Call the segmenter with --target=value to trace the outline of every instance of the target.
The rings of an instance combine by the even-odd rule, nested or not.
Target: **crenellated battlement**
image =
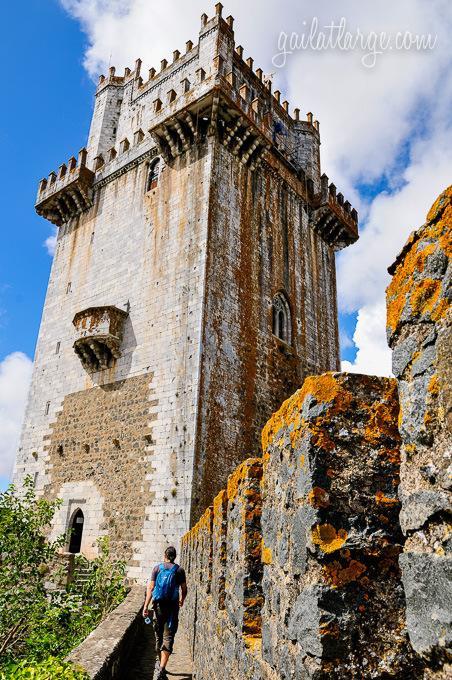
[[[71,156],[67,164],[60,165],[58,172],[52,171],[47,178],[40,180],[36,204],[36,211],[58,227],[72,217],[81,213],[92,205],[92,190],[94,179],[94,173],[86,165],[87,151],[85,147],[78,153],[78,160]]]
[[[214,136],[251,172],[272,156],[283,173],[299,183],[299,192],[311,207],[312,225],[327,243],[339,250],[358,239],[357,213],[325,177],[320,178],[320,124],[309,110],[303,118],[299,107],[292,109],[278,89],[273,89],[272,75],[266,75],[235,41],[233,16],[223,17],[223,5],[217,2],[213,17],[203,14],[197,43],[187,40],[184,53],[177,49],[173,50],[171,59],[162,58],[159,69],[151,67],[144,79],[142,60],[137,58],[133,69],[126,67],[120,76],[112,65],[107,76],[100,75],[96,95],[96,101],[87,150],[83,163],[91,168],[82,171],[83,178],[66,190],[74,175],[65,175],[65,166],[42,182],[38,197],[37,210],[56,224],[61,224],[75,214],[89,207],[95,179],[102,179],[155,149],[168,164],[197,144]]]
[[[295,108],[291,114],[288,100],[281,101],[281,94],[279,90],[272,91],[272,76],[266,76],[261,68],[256,68],[252,57],[244,58],[244,48],[235,44],[233,27],[234,19],[231,15],[224,19],[222,15],[223,6],[217,2],[214,16],[209,19],[206,13],[201,16],[201,26],[196,46],[191,40],[187,41],[184,55],[177,49],[173,50],[171,62],[164,57],[160,63],[160,69],[150,68],[146,80],[141,76],[142,62],[138,59],[133,70],[126,68],[122,76],[117,76],[115,67],[111,66],[108,77],[101,74],[96,95],[104,98],[109,89],[125,91],[107,102],[105,116],[114,118],[118,125],[113,125],[111,138],[116,135],[116,143],[100,150],[106,162],[105,156],[115,158],[123,136],[115,133],[122,127],[121,122],[139,107],[144,106],[148,130],[156,127],[169,116],[181,113],[184,118],[186,108],[210,91],[220,87],[266,136],[270,145],[283,154],[284,158],[298,168],[304,166],[298,152],[300,132],[310,136],[315,147],[320,143],[319,123],[309,111],[304,121],[300,119],[300,108]],[[121,96],[121,111],[119,117],[115,108],[118,101]],[[97,150],[92,157],[100,155]],[[126,87],[128,94],[125,98]]]

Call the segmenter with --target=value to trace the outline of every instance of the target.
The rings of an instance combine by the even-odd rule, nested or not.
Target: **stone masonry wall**
[[[280,175],[266,167],[258,174],[252,174],[220,144],[216,144],[212,170],[211,214],[209,221],[205,308],[203,319],[203,355],[201,364],[200,391],[192,520],[196,521],[224,484],[226,477],[243,459],[243,452],[259,451],[261,430],[270,416],[303,382],[304,376],[338,369],[339,355],[335,280],[334,251],[311,227],[305,202]],[[287,298],[291,315],[291,338],[287,343],[272,333],[272,301],[281,290]],[[218,456],[218,441],[223,442],[222,455]]]
[[[188,571],[189,595],[182,613],[190,631],[198,680],[224,678],[225,668],[233,679],[272,680],[339,678],[421,678],[405,633],[404,600],[398,564],[403,541],[398,522],[399,447],[397,385],[395,380],[364,376],[331,373],[306,379],[302,388],[286,401],[263,431],[263,459],[251,459],[242,464],[229,479],[227,490],[220,493],[195,527],[183,538],[181,558]]]
[[[452,671],[451,645],[452,641],[452,566],[450,510],[451,506],[452,404],[451,386],[452,326],[451,306],[452,250],[452,187],[449,187],[437,200],[428,214],[424,225],[412,235],[389,272],[394,275],[387,291],[388,313],[388,340],[393,350],[393,371],[399,382],[400,406],[400,432],[402,440],[401,482],[399,492],[401,503],[400,523],[406,538],[403,555],[400,560],[407,603],[407,625],[411,643],[429,668],[427,677],[450,678]]]
[[[133,567],[139,566],[133,549],[141,540],[147,505],[153,501],[144,478],[152,472],[152,465],[145,451],[148,427],[151,396],[149,386],[153,375],[144,375],[69,395],[64,400],[62,409],[52,427],[52,431],[47,447],[49,458],[47,474],[51,481],[45,488],[46,497],[63,497],[63,505],[57,513],[54,529],[56,535],[63,533],[76,509],[81,508],[85,516],[81,551],[91,558],[96,552],[96,540],[100,534],[108,534],[112,553]],[[103,500],[96,509],[91,501],[95,491]],[[73,480],[81,480],[76,494],[73,484]],[[159,401],[154,400],[154,408]]]
[[[60,228],[37,346],[29,401],[14,476],[19,485],[25,474],[34,475],[38,492],[50,491],[65,501],[55,529],[68,531],[69,508],[84,498],[84,510],[92,519],[90,533],[84,543],[90,547],[97,536],[109,531],[109,522],[102,513],[106,506],[116,506],[111,518],[136,502],[142,517],[141,530],[135,528],[121,540],[130,546],[133,533],[133,563],[128,567],[130,576],[144,581],[168,543],[177,542],[190,525],[191,497],[203,290],[210,160],[206,145],[199,145],[171,166],[162,167],[157,188],[146,193],[148,165],[145,161],[118,177],[111,177],[97,189],[94,207]],[[114,305],[128,312],[120,356],[113,367],[93,374],[86,372],[73,348],[75,331],[72,321],[76,312],[98,305]],[[135,427],[133,484],[129,462],[103,481],[95,471],[113,471],[121,455],[111,442]],[[114,410],[114,419],[105,414],[94,424],[88,409],[103,395],[102,408]],[[134,404],[130,391],[138,389],[140,403]],[[65,454],[61,461],[56,450],[61,443]],[[96,450],[96,437],[106,444]],[[88,457],[84,445],[91,446]]]

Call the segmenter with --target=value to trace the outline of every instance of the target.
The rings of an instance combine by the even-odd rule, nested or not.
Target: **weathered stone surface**
[[[401,481],[399,491],[402,506],[400,520],[406,539],[403,555],[400,560],[407,603],[407,626],[412,646],[423,658],[427,678],[446,678],[450,668],[452,633],[452,594],[450,584],[452,564],[450,518],[451,505],[452,409],[451,386],[452,326],[451,306],[452,192],[451,186],[437,200],[427,216],[426,223],[413,234],[390,270],[394,277],[387,290],[388,306],[388,338],[393,351],[393,370],[399,381],[400,408],[400,431],[402,439]]]
[[[186,627],[197,632],[192,638],[197,679],[221,680],[226,666],[231,677],[282,680],[341,678],[421,678],[420,670],[409,645],[405,629],[403,592],[398,564],[402,538],[397,519],[400,505],[397,496],[400,439],[397,428],[398,405],[396,380],[330,373],[306,379],[302,388],[292,396],[271,419],[263,431],[263,460],[251,459],[238,468],[229,479],[228,488],[215,500],[212,524],[203,518],[183,539],[182,558],[186,566],[191,590],[183,614]],[[202,581],[208,573],[222,596],[207,591]],[[205,563],[206,555],[212,555],[212,569]],[[260,493],[255,485],[262,476]]]
[[[84,669],[93,680],[104,680],[120,677],[130,663],[130,656],[136,637],[139,625],[143,625],[141,613],[144,600],[144,589],[140,586],[134,586],[124,601],[77,647],[68,655],[68,660]]]

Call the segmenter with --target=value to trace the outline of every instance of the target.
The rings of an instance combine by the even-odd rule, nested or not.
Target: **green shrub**
[[[17,664],[11,663],[0,671],[0,680],[89,680],[89,675],[82,670],[77,670],[77,668],[54,657],[49,657],[44,661],[35,663],[25,660]]]
[[[125,562],[111,560],[107,537],[98,540],[99,556],[91,561],[80,555],[76,559],[73,582],[67,587],[62,588],[61,567],[57,567],[56,557],[63,542],[63,537],[51,543],[47,538],[53,515],[60,502],[36,498],[32,479],[26,478],[23,493],[19,495],[12,484],[0,497],[0,679],[8,677],[43,679],[48,677],[78,678],[69,667],[60,661],[92,631],[124,598],[127,592],[125,585]],[[59,675],[51,668],[54,675],[49,675],[46,665],[60,663]],[[84,579],[79,578],[84,571]],[[11,667],[16,675],[11,675]]]

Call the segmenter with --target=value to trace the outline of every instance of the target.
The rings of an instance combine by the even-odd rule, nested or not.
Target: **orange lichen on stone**
[[[345,568],[340,562],[334,561],[323,568],[325,579],[333,588],[341,587],[351,582],[358,580],[367,569],[366,566],[357,560],[352,560]]]
[[[326,508],[330,504],[328,492],[320,487],[313,487],[309,492],[307,496],[307,500],[310,505],[316,508]]]
[[[449,302],[444,298],[440,298],[442,284],[440,280],[428,278],[417,282],[414,277],[424,272],[427,258],[436,251],[442,251],[449,259],[452,255],[452,240],[451,236],[452,216],[452,187],[448,187],[440,196],[432,207],[427,216],[427,224],[410,236],[401,253],[392,268],[394,275],[390,284],[387,289],[387,320],[388,328],[392,331],[396,331],[403,311],[409,299],[412,315],[417,316],[429,314],[431,320],[438,321],[445,315],[449,307]]]
[[[398,407],[397,392],[397,384],[395,380],[391,380],[391,386],[387,393],[384,397],[384,401],[376,401],[368,407],[369,415],[369,421],[364,433],[365,439],[373,444],[377,444],[382,436],[388,436],[392,438],[399,439],[397,424]]]
[[[452,186],[450,186],[441,193],[432,206],[427,214],[426,221],[430,223],[436,222],[442,215],[450,209],[452,202]]]
[[[347,539],[347,533],[343,528],[336,531],[335,527],[327,523],[326,524],[316,525],[311,533],[312,540],[315,545],[318,545],[321,550],[326,553],[331,553],[342,548]]]
[[[418,316],[421,316],[428,312],[431,312],[437,301],[441,290],[441,281],[434,279],[423,279],[416,287],[411,294],[410,299],[412,313]]]
[[[352,395],[343,387],[339,378],[340,374],[326,373],[319,376],[310,376],[306,378],[301,389],[284,402],[280,408],[267,423],[262,432],[262,446],[264,453],[273,442],[276,435],[283,427],[287,427],[290,432],[292,446],[294,446],[300,434],[300,430],[304,424],[301,413],[306,396],[312,396],[317,402],[334,403],[329,415],[346,410],[351,403]],[[324,444],[327,439],[323,439]]]
[[[238,493],[241,486],[246,479],[250,477],[260,479],[262,476],[262,460],[259,458],[249,458],[236,468],[228,478],[227,491],[228,498],[230,502],[234,501]]]
[[[377,491],[375,495],[375,498],[377,505],[392,506],[397,505],[401,502],[396,498],[392,498],[388,497],[381,491]]]

